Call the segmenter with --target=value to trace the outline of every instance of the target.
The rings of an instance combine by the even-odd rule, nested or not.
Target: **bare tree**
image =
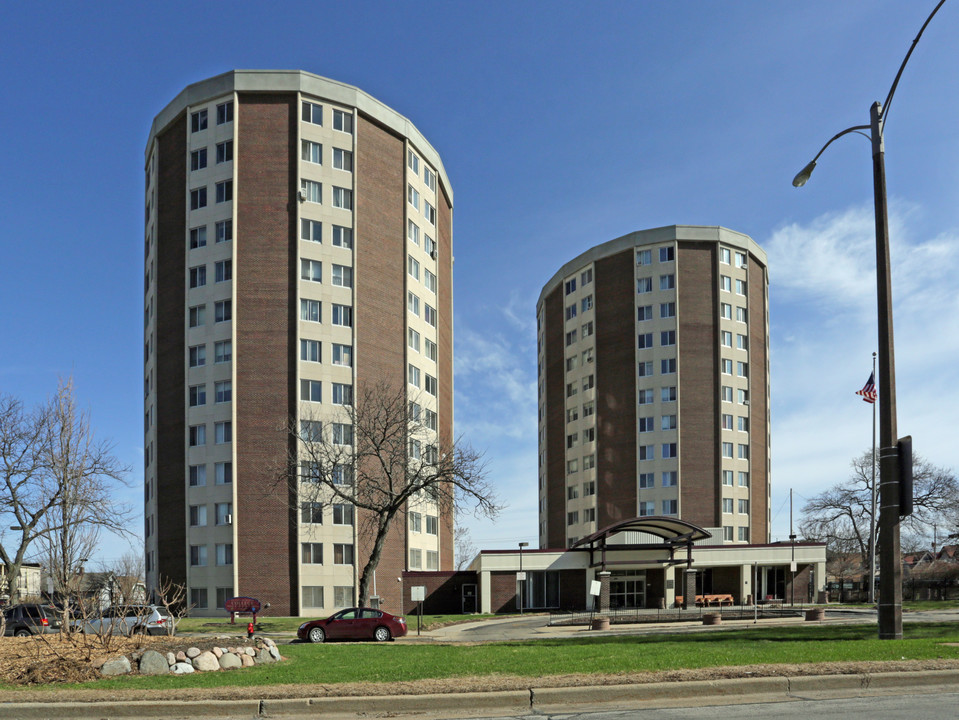
[[[851,462],[852,472],[846,480],[810,499],[803,508],[799,531],[808,539],[830,542],[830,538],[854,543],[863,559],[868,557],[870,522],[872,511],[870,490],[872,474],[872,453],[870,449]],[[914,485],[914,513],[903,520],[903,530],[915,534],[924,535],[933,524],[948,522],[948,517],[954,517],[959,499],[959,483],[952,471],[934,465],[918,455],[914,455],[913,469]]]
[[[469,529],[462,525],[456,525],[454,532],[454,550],[456,569],[459,571],[465,569],[475,557],[478,551],[472,540]]]
[[[53,562],[49,570],[54,582],[65,588],[72,581],[81,559],[88,556],[98,529],[107,529],[124,534],[131,509],[116,500],[116,483],[124,483],[127,470],[114,455],[111,444],[95,440],[88,414],[77,408],[71,381],[62,381],[50,401],[28,413],[19,399],[6,395],[0,397],[0,527],[12,529],[0,537],[0,555],[12,602],[17,600],[17,581],[24,558],[33,544],[39,540]]]
[[[326,418],[292,419],[288,432],[297,440],[288,461],[284,479],[297,487],[284,484],[284,490],[292,490],[300,511],[307,513],[318,504],[339,503],[358,509],[356,519],[358,536],[369,555],[361,571],[359,582],[359,605],[368,604],[370,583],[395,520],[404,521],[410,505],[435,509],[437,516],[451,518],[455,512],[470,506],[475,514],[494,518],[501,508],[487,479],[484,457],[463,441],[448,442],[437,431],[434,414],[430,415],[405,391],[382,382],[359,387],[352,404],[337,407],[338,413]]]

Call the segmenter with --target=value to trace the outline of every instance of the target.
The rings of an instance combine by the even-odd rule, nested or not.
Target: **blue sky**
[[[123,3],[36,2],[5,5],[0,14],[6,33],[0,48],[0,243],[0,389],[35,404],[54,390],[59,376],[71,375],[100,436],[113,439],[118,456],[132,466],[130,502],[142,496],[142,195],[144,146],[153,117],[187,84],[235,68],[300,68],[360,87],[411,119],[440,152],[454,188],[456,430],[487,451],[492,479],[509,507],[496,524],[469,520],[474,543],[481,548],[513,547],[521,539],[536,544],[535,302],[542,286],[562,264],[588,247],[639,229],[675,224],[722,225],[751,235],[769,253],[771,317],[773,540],[788,536],[788,488],[802,501],[847,474],[849,460],[870,444],[871,412],[853,393],[867,378],[876,344],[871,160],[868,141],[852,134],[830,147],[806,188],[796,190],[790,180],[832,135],[851,125],[867,124],[870,103],[884,99],[902,59],[934,3],[875,0],[608,2],[289,2],[281,4]],[[900,435],[913,434],[916,450],[937,463],[959,469],[957,389],[959,200],[959,6],[952,2],[933,20],[904,73],[886,127],[886,161],[892,230]],[[113,544],[101,552],[106,559],[123,553]]]

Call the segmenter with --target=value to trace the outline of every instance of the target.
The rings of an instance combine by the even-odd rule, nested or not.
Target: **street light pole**
[[[523,614],[524,596],[524,591],[526,584],[526,579],[523,570],[523,549],[529,546],[529,542],[518,542],[519,550],[519,583],[518,602],[520,614]]]
[[[834,140],[853,131],[865,135],[862,131],[868,129],[872,147],[873,167],[877,273],[880,430],[880,502],[879,525],[880,595],[878,607],[879,639],[902,639],[902,605],[899,490],[893,316],[886,186],[884,163],[884,124],[902,72],[925,29],[946,0],[940,0],[919,31],[901,65],[883,105],[876,101],[870,108],[870,125],[854,126],[839,133],[829,140],[810,163],[793,179],[793,186],[800,187],[805,184],[816,165],[816,161]]]

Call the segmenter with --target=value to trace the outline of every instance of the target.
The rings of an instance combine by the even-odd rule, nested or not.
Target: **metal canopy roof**
[[[700,527],[693,524],[674,517],[656,516],[646,516],[624,520],[599,530],[592,534],[581,539],[570,547],[574,548],[590,546],[594,547],[598,541],[606,541],[610,536],[629,531],[636,531],[651,534],[663,539],[665,545],[676,545],[711,538],[712,534]]]

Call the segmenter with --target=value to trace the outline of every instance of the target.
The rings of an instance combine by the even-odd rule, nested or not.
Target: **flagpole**
[[[869,583],[869,592],[868,597],[871,604],[875,603],[876,530],[876,506],[877,502],[876,493],[876,424],[877,402],[872,402],[872,439],[873,443],[871,468],[872,470],[870,491],[871,497],[870,530],[870,545],[869,550],[870,560]],[[873,378],[875,376],[877,352],[873,352]]]

